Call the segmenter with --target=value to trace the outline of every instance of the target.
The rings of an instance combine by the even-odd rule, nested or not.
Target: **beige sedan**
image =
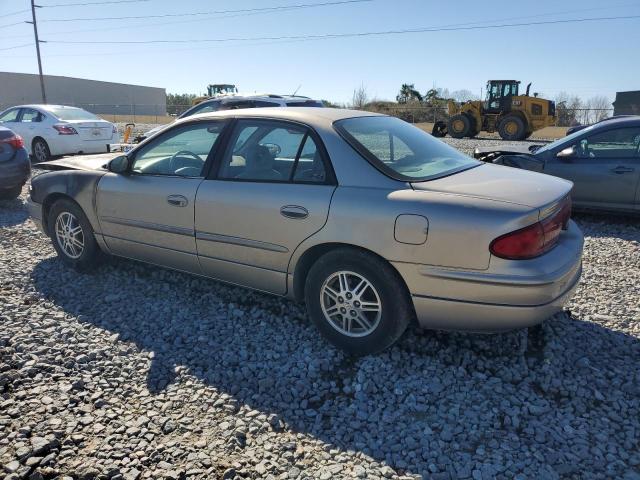
[[[273,109],[267,108],[198,115],[179,121],[125,155],[110,159],[74,158],[45,163],[43,167],[56,170],[33,178],[29,210],[50,237],[62,261],[82,271],[94,266],[102,253],[135,259],[306,302],[310,317],[329,340],[352,354],[379,352],[395,342],[414,318],[425,328],[492,332],[534,325],[560,310],[575,289],[581,273],[582,234],[570,218],[570,182],[545,175],[475,161],[415,127],[395,118],[358,111],[307,108]]]

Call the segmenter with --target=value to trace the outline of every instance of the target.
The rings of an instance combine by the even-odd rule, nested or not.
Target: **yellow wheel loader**
[[[439,121],[434,124],[432,134],[437,137],[444,137],[447,133],[454,138],[475,137],[481,131],[492,133],[497,131],[503,140],[523,140],[529,137],[535,131],[554,124],[556,119],[555,102],[534,96],[529,96],[530,83],[527,87],[525,95],[519,95],[519,81],[511,80],[489,80],[487,84],[487,95],[485,101],[469,101],[461,104],[448,100],[448,108],[449,118],[447,122]]]

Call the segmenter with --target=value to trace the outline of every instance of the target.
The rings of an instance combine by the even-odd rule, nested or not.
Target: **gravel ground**
[[[7,479],[270,478],[580,479],[609,478],[640,480],[640,218],[577,216],[586,237],[583,280],[568,310],[534,329],[497,335],[483,335],[409,331],[397,346],[381,354],[353,361],[324,342],[297,303],[138,263],[112,259],[91,276],[68,271],[57,259],[49,242],[28,218],[21,200],[0,203],[0,465]],[[472,148],[479,142],[450,141],[461,149]]]

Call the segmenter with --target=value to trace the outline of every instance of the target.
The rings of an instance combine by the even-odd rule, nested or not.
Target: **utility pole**
[[[32,23],[34,28],[35,42],[36,47],[38,64],[40,85],[41,87],[42,100],[44,104],[47,104],[44,82],[42,67],[40,51],[40,42],[38,36],[37,24],[36,17],[35,9],[41,7],[36,5],[35,4],[35,0],[31,0],[32,22],[26,22],[28,23]]]

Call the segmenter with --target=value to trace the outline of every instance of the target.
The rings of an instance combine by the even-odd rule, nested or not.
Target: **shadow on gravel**
[[[0,227],[8,227],[17,225],[23,223],[28,217],[28,213],[22,199],[18,198],[19,199],[7,200],[0,200]]]
[[[623,240],[640,242],[640,215],[635,216],[620,214],[595,214],[574,212],[572,216],[573,220],[577,222],[585,236],[597,238],[606,238],[604,237],[618,238]]]
[[[638,425],[640,389],[640,339],[562,314],[535,329],[498,335],[481,335],[410,331],[395,347],[379,355],[351,360],[324,342],[296,303],[187,275],[125,261],[115,260],[90,276],[67,271],[54,257],[38,263],[31,275],[38,292],[82,321],[118,334],[120,340],[134,342],[142,350],[155,353],[147,378],[149,391],[157,393],[176,380],[174,366],[185,366],[189,374],[245,405],[269,415],[276,431],[284,425],[338,447],[364,453],[403,472],[424,474],[428,478],[438,471],[445,478],[470,478],[472,468],[481,470],[481,478],[514,477],[517,472],[528,472],[527,478],[578,478],[583,470],[619,477],[640,464]]]

